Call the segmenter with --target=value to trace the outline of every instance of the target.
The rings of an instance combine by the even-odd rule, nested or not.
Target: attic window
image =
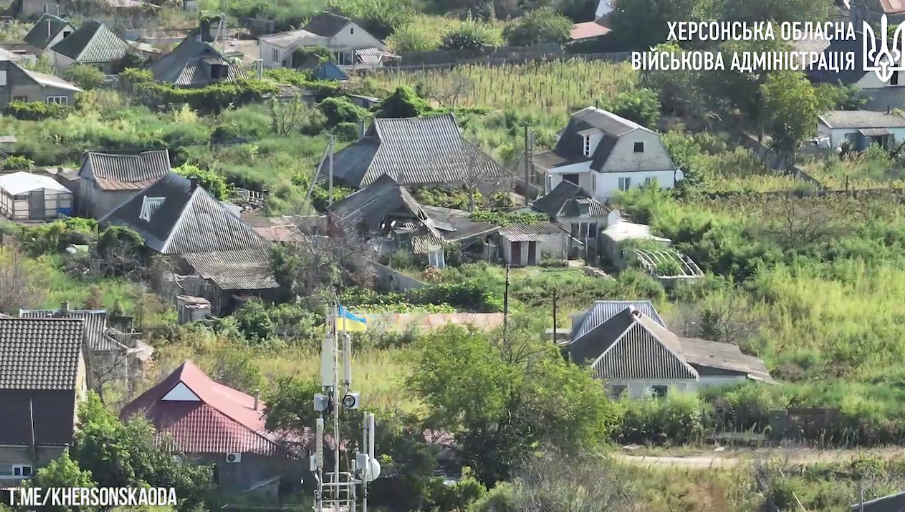
[[[354,27],[350,27],[350,34],[354,34]]]
[[[63,33],[62,37],[64,38],[68,37],[71,33],[71,31],[63,31]]]
[[[584,136],[583,139],[584,150],[583,151],[584,156],[589,157],[591,156],[591,145],[590,136]]]
[[[635,142],[634,145],[634,152],[637,153],[643,153],[644,151],[644,143],[642,142]]]
[[[143,201],[142,208],[140,214],[140,219],[150,223],[153,215],[160,207],[166,198],[160,197],[145,197]]]

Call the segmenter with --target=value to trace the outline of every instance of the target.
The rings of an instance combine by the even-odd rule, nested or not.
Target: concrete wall
[[[85,180],[79,190],[80,195],[79,200],[80,207],[86,216],[98,220],[108,213],[129,200],[140,192],[139,190],[115,191],[106,191],[99,188],[95,182]]]
[[[669,387],[668,393],[685,392],[694,392],[706,388],[725,385],[745,382],[747,378],[743,376],[728,377],[722,376],[702,376],[699,380],[687,379],[636,379],[606,380],[606,386],[623,385],[629,386],[622,396],[624,396],[634,399],[642,398],[648,394],[651,387],[665,385]]]
[[[568,246],[569,236],[565,233],[559,234],[541,235],[535,245],[534,264],[540,264],[543,258],[546,257],[557,259],[562,259],[568,257],[569,245]],[[511,242],[503,237],[500,244],[502,248],[504,261],[512,265],[521,266],[528,266],[530,242],[525,241],[521,242]],[[519,261],[512,261],[512,245],[521,243],[521,257]]]
[[[373,268],[376,274],[377,286],[384,290],[391,291],[403,291],[420,288],[427,285],[415,279],[400,273],[384,265],[372,261]]]

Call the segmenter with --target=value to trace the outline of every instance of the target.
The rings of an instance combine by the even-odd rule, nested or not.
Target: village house
[[[233,310],[244,296],[264,296],[278,287],[270,267],[270,244],[208,192],[198,185],[197,179],[188,179],[175,173],[169,173],[100,219],[100,225],[116,225],[131,228],[144,238],[147,249],[155,253],[172,257],[179,294],[206,298],[212,302],[214,315],[221,316]],[[191,270],[194,274],[185,276],[181,272]]]
[[[607,206],[590,196],[590,194],[579,186],[567,181],[561,181],[552,191],[531,203],[531,210],[545,214],[568,231],[572,239],[581,241],[588,254],[581,255],[585,260],[592,261],[596,259],[598,251],[598,233],[607,226],[608,218],[611,211]],[[567,252],[571,256],[578,256],[578,244],[572,244]]]
[[[14,318],[0,317],[0,391],[0,488],[16,488],[25,479],[31,478],[37,470],[59,457],[72,442],[77,419],[77,405],[86,395],[86,368],[83,356],[84,321],[80,319]]]
[[[61,78],[52,75],[29,70],[11,60],[0,60],[0,108],[5,107],[14,101],[26,103],[30,102],[53,103],[64,105],[73,105],[75,96],[81,89]]]
[[[593,107],[589,107],[573,114],[553,150],[540,153],[534,157],[535,182],[545,184],[545,190],[552,190],[562,181],[568,181],[586,190],[593,198],[603,201],[629,189],[655,183],[661,188],[672,188],[682,175],[675,165],[657,133],[612,113]]]
[[[568,343],[565,347],[571,360],[577,364],[590,366],[595,377],[604,381],[608,392],[614,397],[640,398],[647,396],[665,397],[670,391],[689,392],[708,387],[751,381],[773,382],[762,359],[742,354],[737,345],[678,336],[667,329],[659,317],[646,314],[639,308],[629,305],[612,315],[614,308],[597,303],[587,313],[573,319],[573,329]]]
[[[164,436],[193,462],[213,465],[214,483],[231,494],[259,493],[269,498],[277,498],[282,478],[292,482],[299,482],[303,472],[292,442],[275,432],[268,431],[265,422],[265,405],[257,394],[253,396],[215,382],[190,361],[186,361],[167,377],[123,408],[119,417],[124,420],[134,416],[145,417],[154,425],[160,435]]]
[[[359,189],[366,187],[384,175],[389,175],[399,184],[409,187],[429,185],[451,187],[465,185],[474,186],[486,194],[502,190],[511,190],[513,178],[511,173],[485,153],[464,138],[452,114],[420,118],[377,118],[361,139],[334,154],[334,178],[337,182],[350,188]]]
[[[303,63],[293,59],[293,53],[296,48],[318,46],[328,48],[333,54],[335,62],[342,66],[377,66],[388,60],[399,57],[388,51],[384,43],[371,35],[349,18],[330,13],[323,13],[313,17],[307,25],[297,30],[260,37],[260,54],[265,67],[297,67]]]
[[[134,50],[130,44],[116,34],[104,24],[96,21],[88,21],[69,36],[50,47],[48,54],[56,69],[64,69],[73,65],[92,65],[106,74],[113,74],[113,65]]]
[[[867,149],[870,145],[875,144],[886,150],[893,150],[905,142],[905,117],[898,114],[859,110],[857,111],[831,111],[819,116],[817,130],[820,137],[828,137],[832,147],[840,147],[846,142],[851,145],[852,150],[859,151]]]
[[[246,77],[245,66],[241,63],[241,59],[227,57],[213,47],[211,43],[203,41],[201,34],[190,34],[171,52],[161,57],[150,64],[149,68],[153,75],[155,80],[181,87],[202,87],[213,83],[233,81],[237,79]]]
[[[31,20],[39,18],[45,14],[52,14],[60,17],[60,9],[59,0],[23,0],[10,5],[15,8],[15,15],[18,20]]]
[[[581,245],[581,242],[570,237],[568,232],[560,226],[550,221],[542,221],[528,224],[517,223],[500,228],[499,233],[501,255],[504,263],[514,266],[526,266],[539,265],[544,258],[563,260],[568,259],[569,249],[573,244]]]
[[[41,50],[46,50],[70,35],[75,31],[74,27],[66,20],[55,15],[46,13],[39,18],[23,39],[24,43]]]
[[[166,175],[170,172],[169,152],[165,149],[144,152],[137,155],[118,155],[93,152],[88,152],[79,171],[78,205],[81,215],[95,219],[99,219]]]

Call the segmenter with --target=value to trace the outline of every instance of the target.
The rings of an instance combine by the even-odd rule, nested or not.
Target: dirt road
[[[867,450],[863,451],[851,450],[824,451],[795,449],[785,450],[781,449],[767,450],[741,450],[717,452],[702,452],[668,456],[632,455],[628,453],[621,453],[616,456],[618,460],[634,465],[647,466],[694,468],[698,469],[717,468],[729,468],[759,460],[773,459],[786,461],[793,464],[836,463],[851,461],[860,455],[879,457],[885,459],[905,458],[905,450],[898,448],[885,450]]]

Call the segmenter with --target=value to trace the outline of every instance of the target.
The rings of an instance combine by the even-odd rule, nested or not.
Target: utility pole
[[[524,190],[525,204],[526,207],[530,202],[530,187],[531,165],[531,139],[529,131],[530,124],[526,123],[524,127],[524,142],[525,148],[524,163],[525,169],[524,174],[525,186]]]
[[[328,200],[328,205],[332,205],[334,197],[334,135],[331,133],[329,141],[329,162],[328,166],[329,180],[329,187],[328,191],[329,195]]]
[[[557,341],[557,292],[558,288],[555,286],[553,286],[552,293],[553,322],[553,341],[555,345]]]
[[[509,301],[510,270],[510,265],[507,264],[506,267],[505,279],[504,298],[504,342],[508,337],[508,323]]]

